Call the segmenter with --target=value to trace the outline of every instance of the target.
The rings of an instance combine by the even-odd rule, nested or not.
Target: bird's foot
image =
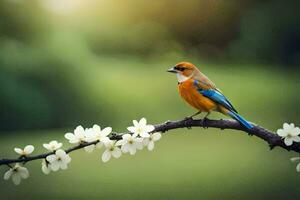
[[[193,116],[188,116],[183,119],[186,121],[193,120]]]
[[[208,129],[207,121],[210,120],[206,117],[204,117],[203,120],[203,127],[204,129]]]
[[[190,116],[184,118],[185,124],[188,129],[189,129],[193,128],[189,125],[189,122],[193,121],[194,119],[192,118],[200,114],[201,112],[202,111],[198,111],[198,112]]]
[[[201,112],[202,111],[198,111],[198,112],[190,116],[183,118],[186,120],[193,120],[193,116],[194,117],[200,114]]]
[[[185,123],[186,128],[188,129],[192,129],[191,125],[189,124],[189,120],[186,120]]]
[[[192,127],[191,127],[189,122],[193,121],[193,117],[189,116],[190,117],[185,117],[184,120],[184,125],[185,125],[187,129],[192,129]]]

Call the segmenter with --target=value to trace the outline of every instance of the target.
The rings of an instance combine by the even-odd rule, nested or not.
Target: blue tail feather
[[[228,114],[230,116],[234,119],[241,123],[242,125],[248,129],[252,129],[253,127],[253,125],[252,125],[246,120],[241,116],[233,111],[229,111]]]

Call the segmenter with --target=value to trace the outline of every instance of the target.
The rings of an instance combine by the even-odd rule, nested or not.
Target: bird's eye
[[[183,67],[178,67],[178,66],[174,68],[179,71],[184,71],[186,69]]]

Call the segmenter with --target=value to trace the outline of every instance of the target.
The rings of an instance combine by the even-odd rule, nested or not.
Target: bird
[[[223,114],[232,118],[240,123],[244,127],[249,130],[253,128],[253,125],[241,116],[233,106],[229,100],[222,94],[221,90],[217,88],[215,84],[206,76],[193,64],[189,62],[180,62],[166,71],[168,72],[176,74],[178,81],[178,90],[180,95],[189,105],[198,110],[198,112],[186,118],[192,118],[198,115],[203,112],[206,113],[204,118],[204,122],[212,111],[223,113]]]

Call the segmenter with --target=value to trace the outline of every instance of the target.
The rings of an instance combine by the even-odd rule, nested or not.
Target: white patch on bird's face
[[[190,76],[188,77],[183,75],[179,73],[175,74],[177,75],[178,82],[180,83],[184,82],[192,77]]]

